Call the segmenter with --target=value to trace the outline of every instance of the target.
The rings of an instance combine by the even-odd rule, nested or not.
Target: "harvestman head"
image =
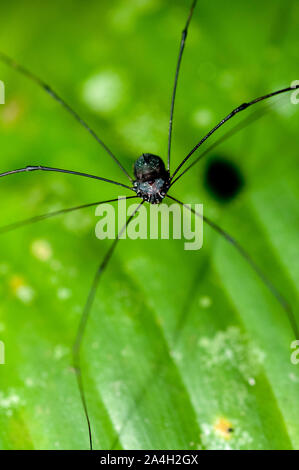
[[[211,136],[215,132],[229,120],[242,111],[259,102],[280,94],[299,88],[298,84],[262,96],[238,106],[220,121],[195,145],[172,173],[170,172],[172,132],[176,92],[183,53],[189,26],[197,1],[193,0],[186,23],[182,33],[172,92],[168,138],[167,169],[161,157],[146,152],[136,160],[134,167],[134,180],[115,155],[97,134],[50,86],[26,68],[16,62],[5,54],[0,51],[0,60],[34,82],[43,89],[80,123],[115,162],[128,179],[129,185],[99,176],[72,170],[48,167],[41,165],[34,166],[30,165],[20,169],[1,172],[0,177],[26,172],[38,171],[57,172],[95,179],[104,182],[122,187],[135,193],[135,195],[128,196],[123,199],[141,199],[140,204],[121,229],[104,257],[100,262],[95,274],[79,324],[73,348],[73,365],[76,372],[77,381],[88,428],[90,449],[93,447],[91,426],[83,384],[80,363],[80,351],[82,340],[98,286],[102,275],[122,234],[142,205],[146,202],[153,204],[160,204],[165,197],[174,201],[192,211],[195,216],[199,217],[234,247],[255,272],[260,279],[279,303],[287,315],[295,337],[299,337],[297,324],[290,306],[287,301],[253,260],[248,252],[229,234],[210,219],[198,213],[191,208],[169,194],[170,188],[198,162],[210,149],[241,128],[231,131],[201,154],[186,168],[178,174],[181,169],[191,157]],[[7,232],[26,225],[70,212],[97,205],[119,200],[115,198],[107,201],[98,201],[36,216],[0,228],[0,233]]]

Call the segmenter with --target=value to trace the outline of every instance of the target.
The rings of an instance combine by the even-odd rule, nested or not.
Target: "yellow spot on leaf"
[[[22,114],[24,107],[21,103],[21,102],[16,100],[12,100],[7,103],[3,108],[1,119],[2,123],[7,127],[9,127],[16,123]]]
[[[13,293],[15,294],[19,288],[24,286],[25,285],[25,281],[23,277],[17,275],[13,275],[15,276],[12,276],[9,282],[9,285]]]
[[[216,421],[214,425],[214,429],[216,434],[221,437],[228,440],[232,437],[233,430],[233,426],[231,422],[227,419],[223,417],[219,417]]]

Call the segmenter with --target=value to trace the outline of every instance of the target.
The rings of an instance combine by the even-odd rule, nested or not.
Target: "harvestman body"
[[[73,362],[83,407],[87,422],[89,435],[90,449],[92,449],[92,433],[81,373],[80,362],[80,349],[87,322],[101,276],[109,261],[122,233],[130,223],[142,204],[146,202],[153,204],[160,204],[165,197],[175,201],[193,212],[195,216],[202,217],[207,224],[236,248],[240,255],[244,258],[277,300],[287,315],[296,338],[299,338],[297,324],[289,304],[281,294],[261,270],[244,248],[230,235],[207,217],[197,213],[180,201],[168,194],[169,190],[177,180],[183,176],[187,171],[205,155],[207,151],[203,153],[178,175],[177,174],[198,148],[219,128],[238,113],[259,102],[280,94],[299,88],[298,84],[265,95],[246,103],[241,104],[225,117],[197,143],[182,161],[171,175],[170,170],[170,163],[173,117],[176,91],[181,62],[188,30],[197,0],[194,0],[192,4],[186,24],[182,34],[172,94],[168,140],[168,148],[167,169],[161,157],[146,153],[140,156],[135,163],[134,170],[135,179],[134,181],[122,164],[107,146],[79,115],[47,84],[24,67],[18,64],[8,56],[0,52],[0,60],[29,78],[41,87],[65,108],[93,137],[116,163],[129,180],[130,186],[119,182],[98,176],[71,170],[41,166],[31,166],[1,173],[0,177],[11,175],[16,173],[38,171],[59,172],[98,180],[123,187],[135,193],[135,195],[125,197],[125,199],[141,198],[141,202],[133,214],[129,217],[110,247],[104,258],[100,263],[94,277],[79,325],[73,349]],[[14,223],[0,228],[0,233],[4,233],[22,226],[52,217],[85,208],[109,202],[118,201],[118,197],[108,201],[99,201],[41,215]]]

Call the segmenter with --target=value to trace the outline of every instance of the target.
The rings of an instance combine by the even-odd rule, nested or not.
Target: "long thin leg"
[[[296,320],[292,311],[291,307],[287,301],[267,277],[251,257],[247,251],[242,247],[238,241],[219,226],[210,219],[200,214],[193,209],[177,199],[169,195],[166,196],[189,210],[195,215],[203,219],[204,222],[208,224],[211,228],[219,234],[227,241],[236,248],[236,249],[245,260],[251,267],[271,293],[274,296],[286,313],[296,338],[299,338],[299,334]]]
[[[81,205],[55,211],[40,215],[18,221],[8,225],[0,227],[0,234],[6,233],[30,224],[45,220],[46,219],[54,217],[65,214],[71,212],[98,205],[106,203],[117,202],[118,200],[129,199],[134,199],[139,196],[128,196],[126,197],[121,197],[104,201],[95,202]]]
[[[169,123],[168,146],[168,162],[167,166],[169,172],[170,170],[170,163],[171,147],[172,133],[173,119],[175,100],[177,85],[181,62],[184,49],[189,26],[197,0],[193,0],[193,2],[189,14],[184,30],[182,32],[179,54],[176,69],[174,84],[171,103],[170,119]]]
[[[126,224],[121,229],[113,243],[100,264],[97,270],[92,283],[85,306],[83,313],[81,317],[76,336],[73,348],[73,364],[77,379],[78,386],[88,427],[90,447],[91,451],[93,447],[91,425],[89,417],[87,405],[82,378],[80,362],[80,350],[90,312],[101,277],[112,255],[121,236],[141,206],[145,202],[143,200],[133,213],[127,220]]]
[[[193,13],[195,7],[198,0],[193,0],[190,10],[186,25],[182,32],[182,37],[180,47],[179,55],[178,59],[175,73],[173,89],[171,101],[170,116],[169,122],[168,141],[168,147],[167,168],[170,172],[170,159],[171,147],[172,129],[173,117],[175,98],[178,81],[181,64],[182,59],[185,46],[186,38],[188,33],[188,29]]]
[[[46,83],[37,76],[24,67],[2,52],[0,52],[0,60],[10,67],[14,69],[34,82],[50,95],[52,98],[62,105],[62,107],[68,111],[92,136],[104,149],[117,164],[122,171],[126,174],[130,181],[132,181],[131,177],[125,169],[117,158],[107,146],[89,126],[59,95]]]
[[[134,191],[134,189],[128,186],[113,180],[108,179],[94,175],[89,174],[71,170],[60,169],[56,168],[42,166],[38,165],[39,166],[29,166],[19,169],[8,171],[0,174],[0,177],[2,177],[14,174],[23,172],[38,171],[48,171],[64,173],[95,179],[99,180],[120,186],[124,187],[133,191]]]
[[[282,89],[260,97],[253,100],[247,103],[242,104],[236,108],[224,118],[212,129],[208,132],[188,154],[182,161],[176,169],[171,178],[172,180],[180,169],[198,148],[218,129],[224,124],[238,113],[259,102],[280,94],[283,93],[294,90],[299,88],[299,85],[296,85]]]
[[[170,187],[174,185],[177,181],[193,167],[204,157],[210,152],[219,146],[219,145],[227,140],[254,122],[258,119],[265,115],[269,107],[261,109],[256,111],[239,123],[218,139],[205,150],[190,164],[172,181]]]

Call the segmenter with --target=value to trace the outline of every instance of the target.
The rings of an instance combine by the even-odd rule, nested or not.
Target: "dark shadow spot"
[[[242,174],[234,163],[224,157],[215,157],[210,158],[210,159],[205,168],[204,180],[204,184],[209,193],[217,200],[224,203],[233,200],[241,191],[244,185],[244,179]]]

